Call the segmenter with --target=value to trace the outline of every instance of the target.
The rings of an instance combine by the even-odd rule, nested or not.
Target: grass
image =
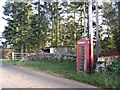
[[[4,61],[3,63],[15,65],[20,66],[28,67],[36,70],[40,70],[45,71],[49,73],[56,74],[63,77],[70,79],[71,79],[85,83],[96,86],[103,88],[109,89],[116,88],[120,88],[118,84],[118,80],[120,80],[120,78],[118,77],[113,76],[105,73],[98,73],[96,72],[90,75],[88,73],[80,72],[76,72],[76,64],[73,62],[64,62],[54,61],[46,60],[32,61],[28,61],[24,62],[16,61],[8,60],[10,61]]]
[[[2,59],[0,59],[0,63],[2,63]]]

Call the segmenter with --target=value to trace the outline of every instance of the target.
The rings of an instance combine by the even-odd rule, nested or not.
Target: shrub
[[[117,59],[117,60],[110,65],[108,67],[107,73],[117,76],[119,76],[120,74],[120,58]]]

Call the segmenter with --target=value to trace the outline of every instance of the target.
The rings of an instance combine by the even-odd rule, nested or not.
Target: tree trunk
[[[38,16],[39,14],[38,19],[39,19],[38,22],[38,30],[39,28],[38,34],[38,38],[37,49],[37,53],[41,52],[40,51],[40,40],[41,36],[40,27],[40,0],[38,0],[39,4],[38,5]]]
[[[53,16],[54,9],[54,6],[53,5],[54,5],[52,1],[52,14],[51,13],[52,21],[52,37],[51,44],[54,44],[54,16],[53,18],[54,14]]]
[[[75,21],[76,17],[76,0],[74,0],[74,46],[76,49],[76,27],[75,23],[76,19]]]
[[[57,16],[56,21],[57,25],[56,26],[56,45],[59,46],[59,42],[60,44],[59,39],[59,21],[58,8],[58,2],[56,2],[56,18]]]
[[[24,45],[22,41],[21,48],[21,57],[23,57],[24,49]]]

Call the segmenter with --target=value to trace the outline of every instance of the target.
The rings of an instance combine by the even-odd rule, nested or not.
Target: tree
[[[64,2],[60,3],[56,2],[49,3],[51,2],[46,2],[40,3],[40,0],[37,1],[34,1],[31,6],[34,12],[31,14],[28,14],[28,12],[30,13],[32,10],[31,11],[29,7],[26,7],[27,4],[25,3],[17,3],[16,1],[16,6],[15,10],[11,11],[9,11],[8,7],[12,7],[13,6],[15,7],[15,5],[10,5],[6,6],[5,12],[4,12],[6,15],[9,14],[10,18],[6,20],[10,21],[9,22],[9,26],[7,26],[4,35],[14,46],[21,45],[21,47],[27,48],[27,51],[37,51],[38,54],[40,50],[40,49],[46,46],[51,46],[49,45],[58,46],[62,45],[71,46],[76,46],[76,40],[81,39],[83,36],[84,26],[83,21],[84,23],[84,18],[83,14],[84,4],[83,2],[69,2],[71,3]],[[85,19],[89,19],[87,17],[88,13],[87,15],[88,6],[86,2],[86,14]],[[10,33],[14,33],[11,35],[7,35]],[[15,16],[14,17],[14,18],[10,16],[11,15]],[[11,36],[15,36],[14,38]],[[10,29],[11,29],[10,31],[8,30]]]
[[[32,19],[31,26],[32,30],[32,34],[34,34],[34,36],[37,36],[37,40],[36,38],[37,42],[37,53],[39,53],[41,47],[42,48],[43,46],[47,46],[45,45],[46,43],[48,38],[47,37],[48,32],[47,34],[47,32],[49,28],[48,29],[49,21],[48,15],[49,11],[48,13],[49,9],[48,10],[49,6],[49,3],[45,2],[43,3],[45,4],[41,4],[40,1],[41,0],[38,1],[33,3],[34,7],[37,12],[38,13],[34,13],[36,14],[32,16],[34,17],[30,18]]]
[[[5,18],[4,19],[8,21],[8,26],[6,26],[4,33],[3,31],[3,36],[6,38],[9,43],[14,44],[12,45],[19,48],[17,49],[20,49],[19,45],[20,47],[21,45],[21,52],[25,52],[27,48],[26,49],[26,45],[25,41],[27,40],[27,35],[29,34],[30,30],[30,18],[29,20],[30,15],[34,14],[32,12],[32,7],[29,1],[28,3],[22,2],[12,2],[14,3],[10,2],[6,2],[5,6],[3,7],[4,9],[4,14],[9,17]]]
[[[119,45],[120,39],[120,23],[119,25],[120,21],[120,0],[118,3],[118,24],[117,24],[118,26],[119,27],[115,29],[114,34],[115,43],[117,47],[118,52],[120,53],[120,43]]]
[[[112,3],[104,2],[104,8],[103,12],[104,10],[103,14],[104,12],[103,17],[103,23],[102,24],[108,27],[106,29],[106,32],[103,33],[104,36],[106,33],[107,37],[101,42],[101,47],[104,47],[105,52],[106,51],[115,50],[116,48],[116,44],[115,43],[116,41],[114,37],[117,35],[115,33],[117,29],[117,20],[116,7],[112,7],[115,5]]]

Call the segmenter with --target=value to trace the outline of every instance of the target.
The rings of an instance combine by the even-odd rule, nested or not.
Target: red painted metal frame
[[[84,69],[82,70],[79,67],[80,66],[80,59],[82,56],[79,56],[81,52],[83,53],[84,51],[80,51],[80,48],[82,46],[84,47],[84,43],[86,42],[86,70],[88,70],[90,66],[89,64],[90,63],[90,56],[89,55],[90,55],[90,49],[89,49],[89,39],[82,39],[77,41],[77,46],[76,47],[77,47],[76,55],[77,55],[77,58],[76,58],[76,69],[79,72],[83,71]],[[84,64],[83,67],[84,67]],[[85,54],[84,54],[85,55]],[[84,56],[85,57],[85,56]]]

